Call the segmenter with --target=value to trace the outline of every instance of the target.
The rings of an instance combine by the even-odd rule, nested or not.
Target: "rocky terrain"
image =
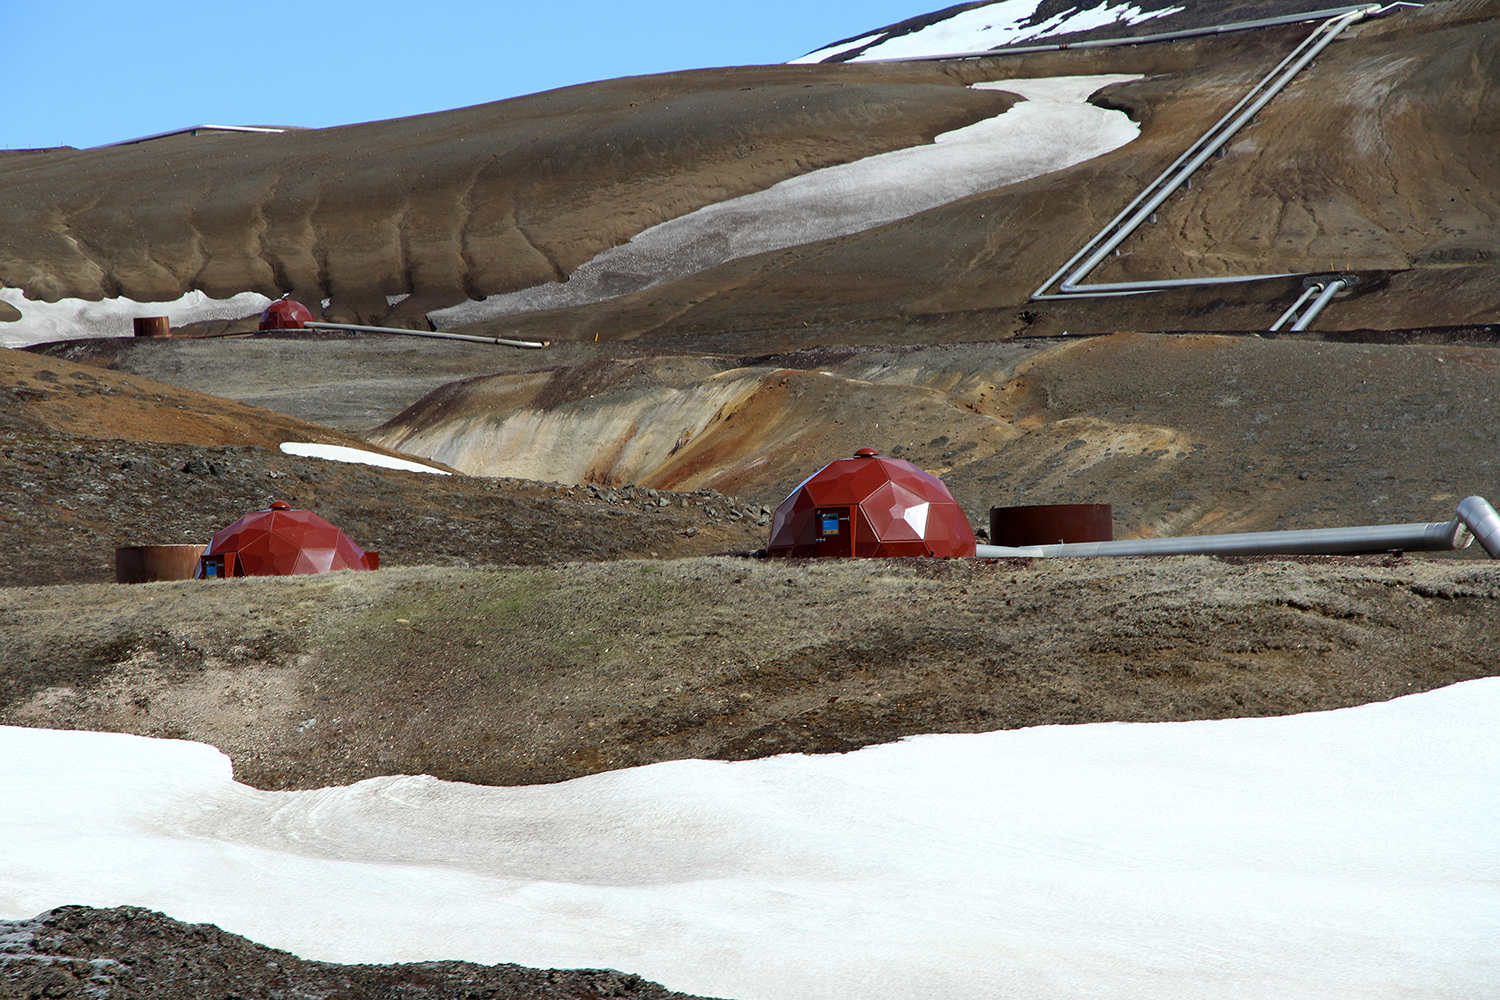
[[[742,759],[784,752],[839,752],[918,733],[983,731],[1046,724],[1263,716],[1347,706],[1494,673],[1500,574],[1488,561],[1369,557],[1237,561],[1196,557],[1150,560],[792,562],[721,557],[468,569],[419,567],[312,578],[6,589],[0,607],[0,724],[120,731],[209,742],[233,758],[237,779],[268,789],[319,787],[385,774],[421,774],[487,785],[550,782],[610,769],[686,757]]]
[[[400,997],[415,1000],[533,1000],[601,1000],[620,997],[635,1000],[693,1000],[635,976],[607,970],[536,970],[510,965],[488,967],[453,961],[387,966],[354,966],[308,961],[252,942],[208,924],[187,924],[138,906],[104,910],[68,905],[23,922],[0,922],[0,995],[24,999],[106,997],[116,1000],[198,1000],[209,996],[255,1000],[326,1000],[356,997]]]
[[[929,64],[756,67],[620,80],[413,119],[271,136],[186,136],[111,150],[54,150],[0,157],[0,281],[40,298],[292,292],[325,317],[422,327],[431,309],[559,278],[651,224],[811,169],[922,141],[1010,107],[1012,96],[965,83],[1050,74],[1142,73],[1093,97],[1141,123],[1141,138],[1104,157],[858,234],[745,259],[608,302],[481,323],[472,330],[551,339],[535,352],[401,338],[296,334],[70,341],[0,357],[0,724],[105,730],[206,741],[230,755],[238,780],[266,789],[309,788],[398,773],[502,785],[546,782],[662,760],[841,752],[914,734],[1076,723],[1264,716],[1341,708],[1495,673],[1500,572],[1480,551],[1331,558],[795,562],[755,558],[776,503],[822,464],[867,445],[939,473],[981,531],[992,505],[1111,502],[1118,537],[1446,520],[1466,494],[1500,498],[1496,135],[1500,2],[1448,0],[1369,22],[1347,33],[1099,271],[1099,280],[1329,268],[1361,277],[1306,336],[1259,335],[1300,289],[1300,278],[1120,299],[1030,302],[1031,291],[1303,34],[1304,25],[1173,43]],[[336,967],[306,961],[157,913],[66,907],[0,928],[0,996],[675,997],[626,973],[462,966]],[[382,557],[380,572],[121,586],[112,583],[115,545],[197,541],[276,498],[319,512]],[[444,477],[288,456],[282,441],[351,445],[457,472]],[[247,333],[254,320],[176,332]]]

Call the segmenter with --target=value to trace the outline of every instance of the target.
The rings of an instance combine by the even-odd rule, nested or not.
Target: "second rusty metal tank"
[[[1112,506],[1108,504],[1056,504],[1001,507],[990,508],[990,540],[992,545],[1015,547],[1113,540]]]

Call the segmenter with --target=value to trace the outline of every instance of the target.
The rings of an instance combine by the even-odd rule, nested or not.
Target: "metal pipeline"
[[[352,324],[345,324],[316,321],[304,321],[303,328],[314,329],[399,335],[439,339],[448,339],[482,343],[526,349],[541,349],[550,345],[550,341],[528,341],[429,331],[425,331]]]
[[[1016,547],[976,545],[977,558],[1205,555],[1273,555],[1368,554],[1395,551],[1442,551],[1466,548],[1477,536],[1491,558],[1500,558],[1500,515],[1483,497],[1473,496],[1459,504],[1455,519],[1444,522],[1138,539]]]
[[[1286,322],[1293,317],[1306,302],[1324,288],[1323,283],[1315,283],[1304,288],[1303,292],[1294,302],[1269,328],[1269,332],[1279,331]]]
[[[1470,496],[1461,501],[1457,509],[1458,516],[1477,539],[1491,558],[1500,558],[1500,515],[1484,498],[1477,496]]]
[[[1345,279],[1336,279],[1324,285],[1314,285],[1322,290],[1317,298],[1307,310],[1289,329],[1294,332],[1305,330],[1308,326],[1333,298],[1339,292],[1351,286]]]
[[[1246,93],[1226,114],[1200,137],[1030,296],[1034,300],[1105,297],[1136,294],[1172,288],[1208,286],[1296,276],[1297,272],[1216,277],[1212,278],[1103,283],[1084,286],[1082,282],[1113,250],[1146,221],[1173,192],[1187,183],[1195,171],[1221,148],[1347,27],[1383,9],[1377,4],[1348,9],[1321,24]],[[1046,291],[1057,283],[1058,293]]]

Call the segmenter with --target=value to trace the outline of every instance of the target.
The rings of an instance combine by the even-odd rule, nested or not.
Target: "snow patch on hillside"
[[[1056,998],[1476,997],[1500,994],[1500,740],[1500,677],[1360,707],[1298,716],[1179,723],[1054,726],[979,734],[924,736],[846,754],[792,755],[742,762],[681,760],[546,785],[483,787],[401,775],[312,791],[265,792],[234,783],[228,758],[203,744],[103,733],[0,727],[0,919],[27,918],[59,904],[146,905],[186,921],[205,921],[308,958],[357,963],[446,959],[631,970],[678,990],[750,1000],[1013,996]]]
[[[365,450],[344,446],[304,442],[282,442],[279,449],[286,454],[354,464],[362,464],[391,469],[451,476],[449,472],[416,462]]]
[[[1101,2],[1092,7],[1075,6],[1039,21],[1035,17],[1042,0],[999,0],[979,7],[956,11],[946,18],[905,33],[888,29],[821,49],[797,59],[792,63],[817,63],[858,51],[846,61],[864,61],[980,52],[1017,43],[1089,31],[1117,23],[1132,25],[1184,11],[1183,6],[1144,11],[1137,4]]]
[[[132,320],[137,317],[166,316],[174,327],[196,322],[240,319],[261,313],[273,300],[259,293],[243,292],[226,299],[213,299],[196,289],[175,300],[163,302],[139,302],[126,297],[92,300],[65,298],[52,303],[25,298],[21,289],[0,287],[0,300],[20,311],[22,319],[0,323],[0,347],[18,347],[61,340],[133,336]]]
[[[1025,98],[1001,115],[937,136],[932,144],[901,149],[796,176],[758,192],[717,203],[645,230],[624,244],[605,251],[575,270],[564,283],[553,282],[432,312],[428,318],[440,329],[514,314],[595,303],[650,288],[743,257],[862,232],[988,190],[1065,168],[1121,147],[1138,136],[1140,127],[1124,114],[1087,104],[1089,95],[1110,84],[1140,78],[1136,75],[1113,74],[999,81],[977,84],[978,88],[1009,91]]]

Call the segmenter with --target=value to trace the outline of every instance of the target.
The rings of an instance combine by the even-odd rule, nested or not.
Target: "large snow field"
[[[222,300],[213,299],[196,289],[175,300],[163,302],[140,302],[124,297],[96,300],[67,298],[51,303],[25,298],[21,288],[0,287],[0,300],[16,308],[22,315],[20,320],[0,323],[0,347],[22,347],[32,344],[72,339],[133,336],[132,320],[137,317],[168,316],[173,327],[195,322],[237,319],[261,313],[273,300],[258,293],[244,292]]]
[[[847,61],[866,61],[980,52],[1003,46],[1091,30],[1118,23],[1134,24],[1182,12],[1186,8],[1174,7],[1144,11],[1133,3],[1114,3],[1102,0],[1091,7],[1073,6],[1037,21],[1037,10],[1042,0],[999,0],[978,7],[954,11],[950,16],[903,34],[883,30],[821,49],[792,61],[796,63],[816,63],[851,52],[858,52]]]
[[[62,903],[147,905],[188,921],[205,921],[311,958],[360,963],[452,958],[542,966],[605,966],[640,973],[676,989],[743,1000],[894,997],[913,998],[1470,998],[1500,994],[1500,677],[1356,708],[1286,717],[1181,723],[1057,726],[974,735],[923,736],[838,756],[789,755],[747,762],[674,761],[550,785],[499,789],[396,776],[314,791],[266,793],[232,782],[229,760],[208,745],[119,735],[0,727],[0,917],[25,918]]]
[[[1099,75],[997,81],[976,86],[1015,93],[1025,99],[1001,115],[937,136],[934,143],[897,150],[792,177],[762,191],[713,204],[645,230],[626,243],[605,251],[575,270],[564,283],[552,282],[435,311],[428,316],[439,329],[512,314],[594,303],[659,285],[739,258],[865,231],[984,191],[1062,169],[1121,147],[1138,136],[1140,128],[1124,114],[1087,104],[1087,97],[1108,84],[1140,78],[1135,75]]]

